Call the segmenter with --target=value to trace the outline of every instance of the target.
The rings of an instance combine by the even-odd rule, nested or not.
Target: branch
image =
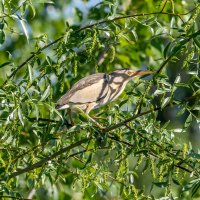
[[[39,118],[41,117],[38,118],[34,117],[30,117],[26,116],[26,117],[29,121],[33,122],[37,121],[36,122],[40,121],[43,122],[56,123],[60,122],[61,121],[53,119],[45,118]]]
[[[61,149],[57,152],[47,157],[46,157],[38,162],[27,167],[23,169],[19,169],[19,170],[7,176],[6,178],[10,178],[9,179],[17,176],[24,173],[28,172],[37,168],[39,168],[47,162],[54,159],[55,158],[60,155],[69,151],[75,147],[76,147],[84,143],[85,143],[90,140],[89,138],[85,138],[81,140],[66,147]],[[74,153],[73,155],[75,155]]]
[[[110,23],[118,20],[132,18],[137,17],[141,17],[153,15],[167,15],[176,16],[180,18],[182,21],[181,15],[185,15],[191,12],[190,10],[188,13],[179,14],[164,12],[157,12],[147,13],[143,13],[128,15],[124,16],[116,17],[112,19],[103,20],[99,22],[94,23],[90,25],[85,26],[79,29],[74,31],[74,33],[77,33],[84,30],[88,28],[93,28],[95,26],[107,23]],[[3,85],[4,86],[6,85],[9,79],[13,78],[18,71],[30,61],[34,58],[44,50],[62,40],[64,36],[61,36],[52,42],[39,49],[39,50],[34,53],[29,57],[13,71],[4,82]],[[191,10],[194,11],[197,7]]]
[[[165,0],[164,4],[160,12],[163,12],[164,9],[168,1],[169,0]]]
[[[156,107],[158,108],[151,109],[147,111],[143,112],[142,112],[131,117],[117,124],[113,125],[111,125],[111,126],[104,129],[103,132],[109,132],[122,126],[125,126],[127,123],[132,121],[142,116],[150,113],[154,111],[160,110],[162,108],[160,107]]]
[[[12,178],[24,173],[28,172],[37,168],[39,168],[47,162],[54,159],[55,158],[60,155],[67,152],[75,147],[76,147],[91,140],[92,139],[86,138],[83,139],[67,147],[61,149],[57,152],[43,159],[38,162],[23,169],[21,169],[7,176],[7,178]],[[108,132],[118,128],[122,126],[127,126],[127,123],[139,117],[150,113],[154,111],[161,110],[161,107],[157,107],[157,108],[152,109],[138,114],[131,117],[115,125],[109,127],[103,130],[102,132]],[[108,136],[108,138],[124,144],[131,148],[135,147],[132,144],[121,140],[116,137],[112,136]],[[200,94],[195,94],[197,95],[193,95],[190,97],[186,98],[183,102],[187,102],[196,98],[198,98]],[[174,167],[175,166],[190,173],[191,173],[191,171],[177,164],[174,164]],[[70,155],[66,158],[72,157],[76,155],[81,153],[81,152],[77,152],[75,153]],[[168,106],[172,104],[168,103],[164,108],[168,107]],[[152,153],[150,154],[156,157],[158,157],[158,156]],[[82,151],[82,152],[86,152],[87,150],[88,149]],[[156,146],[160,147],[161,146],[157,144]]]
[[[109,132],[118,128],[123,127],[121,126],[126,126],[127,124],[128,123],[140,117],[150,113],[156,111],[163,109],[171,105],[175,105],[175,103],[171,102],[169,102],[166,106],[162,108],[163,107],[157,107],[153,109],[148,110],[137,114],[123,121],[118,123],[119,124],[112,125],[102,130],[102,132]],[[187,97],[179,104],[183,104],[192,100],[195,99],[199,98],[200,94],[200,93],[196,93],[198,94],[195,94],[189,97]]]
[[[3,198],[11,199],[24,200],[30,200],[32,200],[28,198],[28,199],[27,198],[17,197],[12,196],[0,195],[1,200]]]

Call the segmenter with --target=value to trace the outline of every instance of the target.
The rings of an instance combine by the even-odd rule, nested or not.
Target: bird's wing
[[[107,93],[109,88],[109,83],[108,85],[109,80],[108,79],[108,75],[103,73],[97,73],[84,78],[79,81],[63,96],[62,96],[58,102],[59,105],[64,105],[68,103],[79,103],[81,104],[94,102],[98,101],[104,97]]]

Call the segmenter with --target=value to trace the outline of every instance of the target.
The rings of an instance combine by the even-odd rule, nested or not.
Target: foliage
[[[0,71],[0,136],[1,140],[0,161],[0,198],[59,199],[182,199],[200,198],[200,160],[199,145],[200,141],[199,130],[199,110],[200,80],[199,76],[200,32],[199,16],[200,10],[199,1],[172,0],[118,1],[114,0],[104,1],[93,5],[94,1],[76,1],[22,0],[12,0],[8,1],[0,0]],[[117,101],[92,112],[92,116],[96,115],[101,118],[97,121],[105,126],[105,130],[100,130],[81,113],[74,113],[75,125],[71,127],[67,122],[68,117],[66,111],[58,112],[55,108],[55,102],[79,79],[95,72],[109,72],[119,68],[149,69],[155,71],[153,76],[133,81],[128,86],[123,94]]]

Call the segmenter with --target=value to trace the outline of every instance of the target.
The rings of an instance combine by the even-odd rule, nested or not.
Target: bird
[[[89,116],[90,111],[94,109],[98,108],[109,103],[117,99],[124,90],[128,82],[136,76],[139,76],[151,74],[154,72],[148,70],[140,71],[142,70],[122,69],[118,69],[108,74],[106,73],[99,73],[93,74],[83,78],[74,84],[69,91],[66,92],[58,101],[55,108],[58,110],[66,109],[69,108],[69,109],[78,108],[85,112]]]

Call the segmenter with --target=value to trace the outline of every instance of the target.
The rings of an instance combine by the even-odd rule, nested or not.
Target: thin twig
[[[168,1],[169,0],[166,0],[160,12],[162,13]]]
[[[161,107],[156,107],[158,108],[151,109],[147,111],[143,112],[142,112],[131,117],[117,124],[113,125],[112,125],[109,127],[105,128],[102,132],[109,132],[118,128],[124,126],[128,123],[140,117],[150,113],[161,109]]]
[[[60,120],[51,119],[47,118],[39,118],[41,117],[38,118],[34,117],[30,117],[26,116],[26,118],[30,121],[39,121],[43,122],[56,123],[60,122]]]
[[[156,111],[163,109],[169,106],[174,104],[175,106],[175,103],[169,102],[166,106],[162,108],[163,107],[157,107],[153,109],[148,110],[134,115],[131,117],[123,121],[118,123],[119,124],[112,125],[102,130],[102,132],[109,132],[118,128],[123,127],[121,126],[126,126],[126,124],[140,117],[153,112]],[[190,97],[185,98],[181,103],[180,101],[180,105],[190,101],[194,99],[197,99],[200,95],[198,92],[197,94],[193,95]]]
[[[17,197],[4,195],[0,195],[1,200],[3,198],[13,199],[22,200],[33,200],[29,198],[27,199],[28,198]]]

